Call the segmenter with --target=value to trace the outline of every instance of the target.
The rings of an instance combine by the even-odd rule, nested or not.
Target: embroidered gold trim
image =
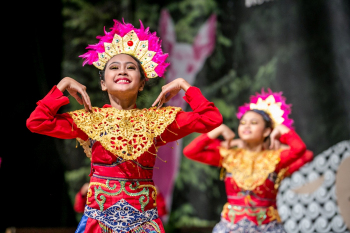
[[[246,190],[253,190],[264,183],[270,173],[274,171],[276,167],[280,160],[280,150],[267,150],[259,152],[250,152],[244,149],[238,149],[236,148],[232,149],[220,148],[220,153],[223,158],[222,165],[227,171],[232,174],[232,177],[238,186],[239,187]]]
[[[280,217],[277,209],[276,209],[272,206],[270,206],[267,210],[266,215],[267,213],[267,217],[269,217],[269,221],[271,221],[275,220],[280,223],[281,222],[281,218]]]
[[[289,167],[288,167],[281,169],[277,175],[277,176],[274,187],[277,190],[278,189],[280,184],[284,178],[288,176],[288,171]]]
[[[223,208],[222,213],[221,211],[221,216],[227,216],[230,220],[234,224],[237,216],[247,215],[252,217],[256,217],[256,220],[259,226],[263,222],[267,217],[269,222],[276,220],[277,222],[281,222],[281,220],[278,211],[274,206],[264,207],[259,207],[239,206],[231,205],[230,203],[226,203]]]
[[[90,203],[88,199],[92,196],[92,191],[90,187],[90,184],[88,189],[86,203],[87,205],[91,204],[91,201]]]
[[[115,155],[121,157],[125,160],[132,160],[136,159],[149,149],[153,142],[154,138],[162,134],[168,125],[174,121],[177,114],[182,108],[169,106],[158,109],[154,107],[146,109],[118,110],[112,107],[108,108],[100,108],[94,107],[92,112],[86,112],[84,109],[71,112],[67,112],[73,119],[76,125],[92,139],[100,142],[103,147]]]
[[[157,190],[155,186],[150,184],[146,184],[144,185],[140,185],[136,187],[139,188],[148,187],[154,189],[154,191],[152,191],[152,197],[154,201],[153,206],[157,206],[156,202],[157,194],[158,196]]]
[[[157,233],[161,233],[161,232],[157,223],[153,220],[152,220],[149,222],[147,223],[152,226],[156,231]]]

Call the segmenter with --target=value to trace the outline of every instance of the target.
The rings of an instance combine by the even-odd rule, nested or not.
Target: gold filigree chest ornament
[[[267,150],[259,152],[250,152],[244,149],[238,149],[236,148],[232,149],[220,148],[220,153],[223,159],[222,161],[222,165],[226,170],[227,172],[231,173],[233,178],[237,185],[239,187],[245,190],[253,190],[257,187],[263,184],[267,178],[269,174],[275,171],[276,167],[280,160],[280,154],[281,150]]]
[[[177,113],[183,109],[177,107],[168,107],[145,109],[119,110],[112,107],[106,108],[100,108],[94,107],[91,112],[87,112],[83,109],[67,113],[73,118],[75,124],[92,139],[100,142],[102,146],[116,156],[121,157],[125,160],[135,160],[150,148],[153,143],[154,138],[162,134],[168,125],[174,121]]]

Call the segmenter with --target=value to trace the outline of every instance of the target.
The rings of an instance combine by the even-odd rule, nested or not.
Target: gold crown
[[[146,74],[146,78],[155,78],[159,75],[154,71],[158,64],[152,61],[153,58],[156,52],[148,50],[148,40],[140,41],[136,33],[132,30],[122,37],[115,33],[112,43],[104,43],[105,52],[101,53],[98,53],[99,60],[94,62],[93,61],[93,65],[99,69],[103,70],[107,62],[114,56],[120,54],[127,54],[131,55],[135,57],[140,61],[143,68]]]
[[[271,118],[275,126],[283,123],[284,119],[282,116],[283,116],[284,112],[281,108],[281,104],[280,102],[276,102],[274,96],[272,95],[268,96],[265,100],[262,100],[262,98],[258,98],[258,100],[256,104],[255,103],[251,103],[250,105],[250,109],[256,109],[265,111]]]

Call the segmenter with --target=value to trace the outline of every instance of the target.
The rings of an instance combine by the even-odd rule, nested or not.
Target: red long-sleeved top
[[[193,110],[192,112],[179,111],[176,116],[174,121],[168,125],[161,135],[155,138],[154,143],[151,147],[135,160],[120,162],[120,158],[114,155],[103,147],[99,141],[95,142],[91,149],[91,163],[92,171],[90,184],[106,184],[106,178],[110,180],[108,185],[113,188],[115,184],[116,190],[121,188],[120,178],[128,180],[133,179],[138,180],[140,185],[154,185],[152,178],[156,155],[156,147],[164,145],[168,142],[177,140],[191,133],[196,132],[205,133],[219,126],[222,122],[222,117],[218,109],[202,95],[199,89],[195,87],[190,87],[186,92],[184,98]],[[79,138],[84,140],[88,140],[87,134],[77,127],[72,118],[68,113],[56,114],[60,107],[69,103],[69,100],[55,85],[48,94],[41,100],[37,102],[37,106],[28,119],[26,123],[29,130],[33,132],[63,139],[68,139]],[[120,193],[120,195],[107,195],[103,208],[106,209],[123,198],[139,210],[148,210],[154,208],[152,200],[142,209],[139,200],[140,196],[132,196],[127,193],[135,193],[134,183],[127,181],[125,185],[125,191]],[[91,195],[88,195],[88,205],[92,208],[97,209],[101,208],[95,199],[94,190],[93,188]],[[151,200],[153,190],[150,187],[148,196]],[[109,192],[113,192],[103,186],[101,186],[104,191]],[[102,108],[108,108],[112,106],[106,105]],[[114,181],[110,178],[119,178]]]
[[[275,168],[274,175],[270,174],[263,184],[251,190],[245,190],[239,187],[228,171],[226,171],[225,184],[229,208],[233,209],[232,205],[239,208],[244,207],[251,209],[251,212],[257,212],[258,207],[267,208],[271,206],[276,210],[276,198],[278,186],[274,186],[282,178],[293,173],[306,163],[313,159],[313,153],[307,150],[305,145],[299,136],[292,130],[287,133],[282,135],[280,138],[281,143],[289,145],[289,149],[282,150],[279,156],[279,162]],[[222,157],[219,150],[221,141],[217,139],[212,139],[207,136],[207,134],[203,134],[196,138],[188,145],[184,148],[183,152],[186,157],[193,160],[214,166],[221,167],[222,165]],[[258,214],[249,214],[241,212],[235,212],[234,223],[235,223],[245,217],[258,224],[257,218]],[[231,214],[224,210],[221,216],[229,221],[232,221],[232,212]],[[262,224],[267,223],[275,219],[265,217],[264,219],[260,219]],[[283,172],[280,177],[278,177],[279,172]]]

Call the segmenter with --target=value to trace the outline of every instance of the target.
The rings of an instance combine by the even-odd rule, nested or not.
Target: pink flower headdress
[[[272,92],[269,88],[267,93],[262,88],[261,94],[256,92],[256,95],[250,97],[250,103],[246,103],[238,108],[237,118],[240,119],[247,111],[255,109],[256,110],[261,110],[268,114],[272,121],[274,127],[277,125],[282,124],[288,127],[288,128],[292,128],[293,120],[288,117],[291,112],[291,104],[286,104],[284,95],[283,97],[281,92]]]
[[[83,67],[86,64],[93,65],[99,69],[103,70],[107,62],[114,56],[118,54],[128,54],[137,58],[141,63],[147,78],[151,78],[162,77],[169,63],[164,63],[169,54],[163,54],[159,37],[157,37],[155,32],[151,33],[148,27],[145,29],[140,19],[140,29],[136,29],[132,24],[123,22],[123,24],[117,20],[114,20],[114,25],[109,33],[104,29],[105,35],[103,36],[97,36],[96,38],[100,40],[97,44],[87,46],[88,52],[79,56],[85,59],[83,63]]]

